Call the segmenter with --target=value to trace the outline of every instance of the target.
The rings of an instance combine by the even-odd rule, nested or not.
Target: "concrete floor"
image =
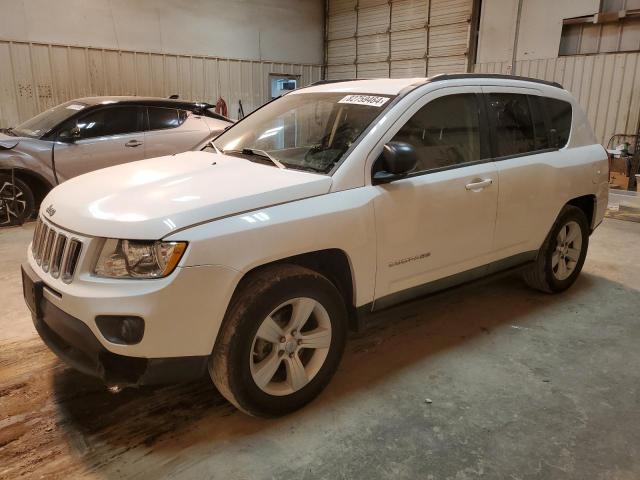
[[[639,479],[640,471],[640,224],[607,219],[594,235],[583,274],[571,290],[555,297],[528,290],[515,275],[451,291],[386,313],[372,329],[351,338],[342,366],[326,392],[306,409],[280,420],[250,419],[229,406],[207,381],[190,385],[128,391],[112,396],[98,383],[61,365],[38,339],[22,301],[18,269],[33,227],[0,230],[0,478],[77,478],[196,478],[247,479],[261,478],[526,479]]]

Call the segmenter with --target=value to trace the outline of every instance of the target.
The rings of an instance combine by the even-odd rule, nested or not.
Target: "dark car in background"
[[[46,111],[13,128],[0,130],[0,226],[15,224],[32,216],[41,200],[52,187],[68,179],[87,172],[119,164],[187,151],[218,135],[232,124],[231,120],[214,112],[211,104],[170,99],[137,97],[90,97],[69,101]]]

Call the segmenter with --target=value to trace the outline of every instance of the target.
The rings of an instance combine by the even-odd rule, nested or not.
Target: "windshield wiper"
[[[276,166],[281,169],[286,169],[287,167],[280,162],[265,151],[264,150],[248,148],[244,148],[241,150],[223,150],[222,153],[226,154],[231,153],[247,155],[254,156],[258,156],[266,158],[272,162]]]

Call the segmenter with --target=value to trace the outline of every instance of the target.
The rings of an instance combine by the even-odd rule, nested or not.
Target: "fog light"
[[[139,343],[143,338],[145,326],[143,319],[139,317],[127,316],[97,316],[96,323],[100,331],[107,340],[113,343],[120,344],[130,345]]]

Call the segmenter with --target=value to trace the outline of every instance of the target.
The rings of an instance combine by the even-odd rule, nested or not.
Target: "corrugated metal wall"
[[[182,99],[207,101],[214,103],[220,95],[227,102],[230,117],[236,118],[239,99],[242,103],[246,114],[270,99],[269,84],[269,73],[300,75],[302,86],[321,79],[323,68],[319,65],[309,65],[242,60],[197,56],[176,55],[34,43],[5,41],[0,40],[0,127],[13,126],[48,108],[73,98],[96,95],[136,95],[166,97],[178,93]]]
[[[470,25],[474,0],[328,0],[327,39],[327,79],[386,77],[409,77],[462,72],[467,71],[470,36]]]
[[[578,99],[587,114],[589,120],[600,142],[605,145],[614,133],[636,133],[640,114],[640,53],[605,54],[585,56],[570,56],[548,59],[518,61],[516,65],[516,74],[559,82]],[[509,73],[510,61],[475,64],[474,71],[482,73]]]

